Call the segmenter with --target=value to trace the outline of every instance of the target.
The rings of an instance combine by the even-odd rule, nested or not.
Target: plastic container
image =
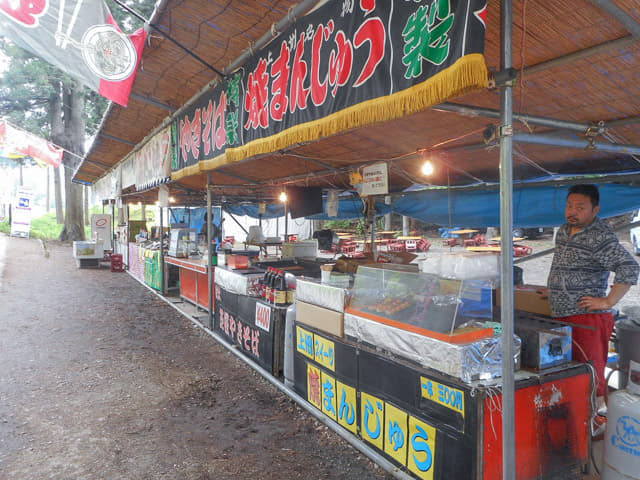
[[[249,265],[248,256],[240,255],[231,255],[227,257],[227,264],[229,268],[234,269],[247,269]]]
[[[602,475],[603,480],[635,480],[640,479],[640,364],[630,360],[628,389],[615,392],[609,396],[607,415],[607,424],[604,443],[605,447],[604,464]]]

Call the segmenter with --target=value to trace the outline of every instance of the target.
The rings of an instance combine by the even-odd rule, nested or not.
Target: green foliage
[[[337,231],[346,230],[350,230],[355,228],[355,221],[347,220],[331,220],[323,222],[323,228]]]
[[[55,213],[50,213],[36,218],[32,219],[31,225],[30,238],[34,238],[46,240],[54,239],[58,237],[62,229],[62,225],[57,225],[56,220]],[[10,234],[10,226],[8,217],[2,222],[0,222],[0,232],[7,234]]]
[[[51,212],[40,217],[32,219],[30,237],[33,238],[39,238],[45,240],[54,239],[58,238],[63,227],[63,225],[58,225],[56,219],[56,214]]]

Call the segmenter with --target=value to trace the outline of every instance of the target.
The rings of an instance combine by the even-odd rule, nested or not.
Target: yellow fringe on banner
[[[227,149],[224,153],[214,158],[200,161],[198,165],[187,167],[171,174],[173,180],[241,161],[251,157],[270,153],[296,145],[310,142],[324,138],[349,130],[401,118],[421,111],[455,97],[486,88],[488,84],[488,71],[483,54],[469,54],[457,60],[454,64],[419,84],[391,95],[372,99],[336,112],[320,119],[295,126],[272,136],[255,140],[240,147]]]

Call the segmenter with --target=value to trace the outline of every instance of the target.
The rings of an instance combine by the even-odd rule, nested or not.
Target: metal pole
[[[213,248],[212,213],[212,204],[211,191],[209,187],[211,180],[211,171],[207,171],[207,189],[206,193],[207,203],[207,252],[208,294],[208,326],[210,330],[213,330],[213,288],[214,270],[212,266]]]
[[[376,219],[375,214],[375,197],[371,196],[369,199],[369,204],[368,213],[371,220],[371,249],[374,261],[377,261],[377,252],[375,246],[375,223]],[[365,239],[365,251],[366,249],[366,237]]]
[[[507,82],[501,89],[500,150],[500,221],[502,253],[501,272],[501,311],[502,333],[502,375],[503,379],[502,398],[502,426],[503,480],[515,480],[515,398],[513,334],[514,330],[513,295],[513,239],[512,235],[513,215],[513,130],[512,126],[513,116],[513,91],[511,82]],[[501,7],[501,71],[512,67],[513,4],[512,0],[503,0]]]
[[[128,202],[126,205],[126,222],[127,226],[126,231],[126,264],[128,270],[130,265],[129,256],[129,247],[131,230],[130,219],[130,210]]]
[[[563,137],[558,137],[548,134],[534,134],[519,132],[513,135],[513,140],[517,142],[544,145],[582,149],[592,149],[596,151],[608,152],[632,155],[640,155],[640,145],[622,144],[617,144],[608,142],[596,141],[591,141],[584,139],[569,138]]]
[[[115,200],[111,200],[111,229],[110,234],[111,238],[110,240],[111,248],[112,252],[116,253],[115,246],[115,240],[114,236],[115,232],[114,233],[115,227]]]
[[[540,116],[523,114],[514,114],[513,118],[524,123],[559,129],[570,130],[584,133],[588,131],[591,126],[587,123],[582,123]],[[446,102],[432,107],[433,110],[451,112],[473,117],[500,118],[501,112],[493,109],[467,105]]]
[[[285,243],[288,242],[288,219],[289,209],[288,205],[289,199],[287,198],[284,205],[285,206],[284,225],[285,230],[284,231],[284,239]]]
[[[160,282],[161,294],[165,296],[165,266],[164,257],[163,234],[163,207],[161,206],[159,207],[160,217],[160,256],[159,260],[160,274]]]

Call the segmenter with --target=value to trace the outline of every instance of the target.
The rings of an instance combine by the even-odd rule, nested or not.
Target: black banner
[[[193,104],[176,122],[178,155],[173,167],[176,178],[259,154],[277,150],[299,142],[312,141],[344,130],[408,115],[466,92],[486,86],[487,72],[483,56],[487,0],[333,0],[293,24],[250,61]]]

